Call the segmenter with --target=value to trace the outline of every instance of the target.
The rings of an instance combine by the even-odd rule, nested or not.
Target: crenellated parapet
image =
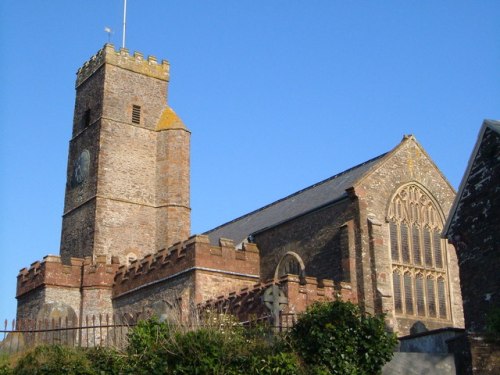
[[[109,288],[113,286],[115,274],[120,266],[118,257],[114,256],[111,258],[111,262],[108,262],[106,256],[97,256],[93,261],[91,257],[85,257],[83,264],[82,281],[81,283],[83,288],[97,288],[102,287]]]
[[[114,276],[119,266],[118,259],[113,257],[109,263],[105,257],[98,257],[93,261],[90,256],[84,259],[80,258],[71,258],[70,263],[66,264],[63,263],[60,256],[48,255],[41,261],[36,261],[28,268],[21,269],[17,278],[17,291],[16,296],[19,297],[42,286],[48,286],[74,288],[108,287],[109,289],[113,284]]]
[[[105,44],[104,47],[88,60],[77,72],[76,87],[80,85],[100,68],[105,63],[113,65],[165,81],[169,81],[169,61],[163,60],[159,63],[154,55],[144,58],[143,54],[139,52],[135,52],[131,55],[126,47],[115,50],[114,44]]]
[[[77,258],[71,258],[70,264],[63,264],[59,256],[47,255],[42,260],[32,263],[30,267],[21,269],[17,277],[17,289],[16,298],[43,285],[54,285],[68,287],[80,287],[81,279],[81,268],[83,264],[83,259]]]
[[[244,288],[239,291],[230,293],[226,295],[222,295],[198,305],[198,310],[212,310],[225,313],[229,313],[237,316],[239,320],[246,321],[271,315],[270,311],[265,304],[265,294],[268,289],[276,285],[286,298],[287,303],[283,303],[282,313],[286,314],[299,314],[305,311],[307,307],[315,302],[324,301],[329,301],[339,298],[346,301],[356,302],[356,298],[352,292],[351,287],[348,283],[340,282],[341,283],[326,279],[319,279],[312,277],[306,277],[302,278],[297,275],[287,274],[276,280],[270,280],[266,282],[257,284],[250,288]]]
[[[186,241],[176,243],[168,249],[163,249],[154,254],[150,254],[141,259],[133,261],[129,266],[121,266],[116,274],[113,293],[115,297],[144,286],[195,271],[258,276],[260,272],[260,263],[259,252],[255,244],[245,244],[242,249],[237,249],[232,241],[225,239],[220,239],[219,246],[211,245],[208,236],[202,235],[196,235],[191,237]]]
[[[290,302],[287,307],[288,312],[299,313],[305,311],[307,307],[315,302],[333,300],[337,298],[346,301],[357,302],[357,296],[356,291],[353,291],[351,284],[344,282],[339,282],[327,279],[319,279],[312,277],[306,277],[302,279],[297,275],[286,275],[285,278],[281,278],[280,281]]]

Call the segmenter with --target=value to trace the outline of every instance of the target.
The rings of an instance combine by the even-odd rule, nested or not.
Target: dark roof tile
[[[276,225],[316,209],[343,198],[347,196],[346,191],[349,188],[386,154],[383,154],[379,156],[331,177],[327,179],[263,207],[204,233],[209,236],[212,243],[217,244],[220,237],[232,239],[237,245],[244,240],[251,234]]]

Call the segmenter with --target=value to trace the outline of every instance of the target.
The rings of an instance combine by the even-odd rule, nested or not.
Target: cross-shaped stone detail
[[[271,311],[271,315],[273,320],[274,326],[278,326],[280,321],[279,317],[280,311],[283,311],[284,305],[288,305],[288,300],[283,291],[279,287],[278,285],[274,284],[266,289],[263,295],[263,300],[267,308]]]

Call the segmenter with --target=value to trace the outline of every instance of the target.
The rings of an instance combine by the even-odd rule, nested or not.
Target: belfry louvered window
[[[133,105],[132,108],[132,123],[136,124],[140,124],[141,116],[141,106],[137,105]]]
[[[415,184],[409,184],[399,189],[390,203],[388,214],[390,243],[390,252],[392,260],[393,274],[393,292],[395,313],[404,315],[447,319],[449,307],[447,288],[446,259],[443,241],[440,236],[443,226],[443,222],[436,205],[424,189]]]

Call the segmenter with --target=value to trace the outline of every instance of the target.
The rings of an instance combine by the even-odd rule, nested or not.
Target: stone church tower
[[[265,318],[272,311],[274,320],[299,315],[312,303],[340,297],[358,304],[369,314],[385,313],[388,326],[403,336],[420,329],[438,329],[463,326],[462,302],[459,285],[457,259],[454,248],[441,239],[440,234],[455,195],[453,188],[414,137],[408,135],[390,151],[199,235],[190,236],[189,177],[190,133],[166,102],[170,66],[153,58],[106,45],[77,71],[76,98],[72,137],[70,141],[60,255],[49,255],[19,271],[17,287],[18,320],[39,320],[66,318],[73,324],[85,325],[89,316],[123,316],[144,317],[153,314],[166,318],[177,313],[183,321],[189,319],[189,311],[198,311],[206,307],[234,314],[244,321],[254,317]]]
[[[108,44],[77,71],[75,108],[72,137],[70,141],[61,242],[61,256],[64,263],[69,263],[71,257],[79,258],[105,256],[108,260],[115,255],[122,264],[169,246],[188,237],[190,233],[189,178],[190,133],[166,102],[169,77],[169,65],[167,61],[158,62],[151,56],[146,59],[139,52],[131,56],[125,48],[115,52],[114,46]]]

